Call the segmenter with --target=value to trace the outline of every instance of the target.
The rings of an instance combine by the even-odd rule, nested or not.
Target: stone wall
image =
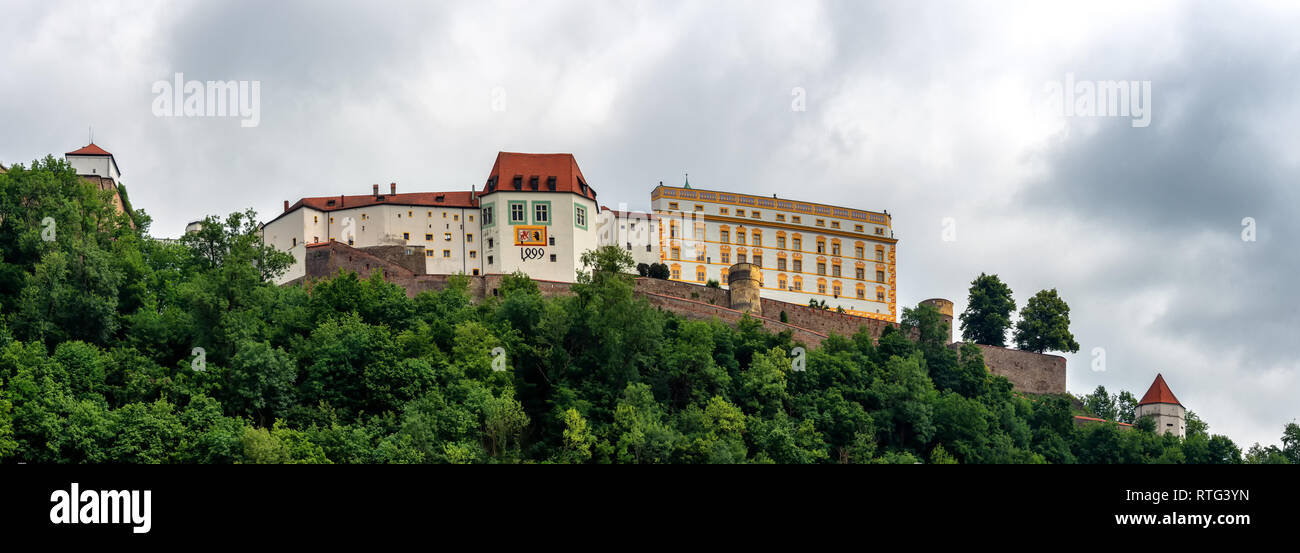
[[[705,320],[716,318],[730,324],[737,324],[747,313],[726,307],[693,300],[646,292],[637,292],[652,305],[690,319]],[[766,330],[775,334],[785,331],[790,331],[794,340],[810,347],[819,347],[828,336],[762,316],[755,316],[751,314],[750,317],[760,322]]]
[[[994,346],[975,344],[981,349],[987,368],[994,374],[1008,378],[1013,384],[1016,390],[1038,394],[1066,394],[1066,361],[1064,357]],[[957,342],[948,346],[954,349],[960,349],[962,342]]]
[[[635,279],[636,292],[644,292],[695,300],[722,306],[730,306],[729,290],[687,283],[643,277],[639,277]]]
[[[762,298],[762,313],[768,317],[780,320],[780,313],[785,312],[787,323],[827,335],[836,334],[848,337],[856,334],[861,327],[866,327],[873,339],[878,339],[886,326],[897,326],[896,324],[886,321],[855,316],[828,310]]]

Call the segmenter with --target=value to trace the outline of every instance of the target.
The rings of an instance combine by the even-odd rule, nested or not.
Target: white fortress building
[[[1173,433],[1182,438],[1186,438],[1186,410],[1174,395],[1160,373],[1155,379],[1136,407],[1135,412],[1135,420],[1148,416],[1153,418],[1155,423],[1155,433],[1160,434]]]
[[[807,305],[813,299],[833,310],[841,308],[848,314],[896,322],[896,243],[889,214],[794,200],[691,188],[688,181],[683,187],[657,186],[652,193],[652,209],[658,217],[660,259],[671,267],[671,280],[704,284],[713,279],[725,288],[729,266],[745,262],[757,267],[760,296],[786,302]]]
[[[375,183],[368,194],[303,198],[292,204],[285,200],[283,213],[261,227],[266,243],[293,255],[295,262],[280,283],[306,276],[306,248],[334,240],[358,248],[405,245],[409,256],[423,251],[426,273],[481,275],[522,272],[537,280],[575,282],[583,252],[613,244],[629,252],[636,263],[663,263],[670,268],[671,280],[705,285],[712,281],[727,289],[728,268],[741,262],[755,266],[760,297],[804,305],[813,300],[852,315],[896,322],[896,243],[889,214],[780,198],[744,194],[659,185],[651,191],[651,212],[631,212],[622,204],[617,211],[598,204],[596,194],[571,154],[499,153],[481,190],[399,193],[395,182],[383,190]]]

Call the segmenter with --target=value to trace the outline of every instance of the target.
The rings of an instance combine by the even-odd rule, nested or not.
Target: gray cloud
[[[1038,289],[1057,288],[1069,302],[1082,352],[1070,356],[1070,390],[1084,394],[1099,384],[1140,394],[1160,370],[1185,404],[1242,444],[1277,441],[1283,425],[1297,416],[1300,364],[1290,344],[1300,328],[1292,282],[1300,267],[1294,246],[1300,142],[1295,134],[1300,12],[1266,7],[1098,4],[1076,7],[1068,17],[1054,7],[844,2],[553,2],[189,3],[107,5],[49,2],[17,3],[0,24],[0,110],[0,159],[7,164],[80,147],[93,124],[97,142],[117,155],[134,204],[154,216],[157,236],[177,236],[187,221],[252,206],[268,218],[301,196],[359,192],[395,180],[403,190],[465,189],[482,183],[498,150],[574,152],[604,204],[646,208],[656,182],[679,183],[685,170],[699,186],[825,201],[894,213],[900,238],[900,304],[947,296],[963,308],[967,284],[981,271],[1000,273],[1023,303]],[[151,84],[179,72],[198,80],[262,80],[262,124],[245,130],[234,119],[156,118],[150,113]],[[1133,129],[1126,119],[1062,119],[1041,112],[1044,83],[1068,74],[1087,80],[1151,80],[1156,101],[1151,126]],[[1240,241],[1241,220],[1248,215],[1258,221],[1258,242]],[[1108,370],[1090,371],[1092,347],[1106,348]],[[957,221],[958,241],[940,241],[940,220]],[[807,92],[807,112],[790,110],[795,86]],[[492,88],[506,91],[507,110],[491,110]]]

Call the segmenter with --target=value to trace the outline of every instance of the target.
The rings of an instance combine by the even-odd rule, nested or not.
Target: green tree
[[[986,345],[1005,346],[1006,332],[1011,325],[1011,315],[1016,308],[1011,289],[996,276],[982,273],[971,283],[966,310],[960,316],[960,323],[962,334],[964,340]]]
[[[1030,299],[1020,313],[1020,319],[1016,324],[1014,339],[1019,349],[1041,353],[1048,350],[1062,351],[1074,353],[1080,349],[1069,329],[1069,307],[1058,295],[1055,289],[1040,291]]]

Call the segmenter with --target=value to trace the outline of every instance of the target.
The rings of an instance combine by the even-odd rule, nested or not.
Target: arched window
[[[863,283],[859,282],[856,286],[856,293],[858,299],[865,299],[866,295],[866,289]]]
[[[787,290],[787,276],[784,274],[778,274],[778,289],[783,290]]]
[[[706,268],[702,265],[698,265],[696,271],[696,280],[703,283],[706,279]]]
[[[841,256],[841,241],[837,238],[831,240],[831,256]]]
[[[827,281],[823,278],[819,278],[817,281],[817,292],[820,294],[826,294],[827,290]]]
[[[793,281],[792,290],[797,291],[801,291],[802,289],[803,280],[801,276],[795,275]]]
[[[674,280],[681,280],[681,264],[671,264],[671,278]]]
[[[840,281],[836,280],[832,282],[832,292],[834,296],[838,298],[842,293],[842,286]]]

